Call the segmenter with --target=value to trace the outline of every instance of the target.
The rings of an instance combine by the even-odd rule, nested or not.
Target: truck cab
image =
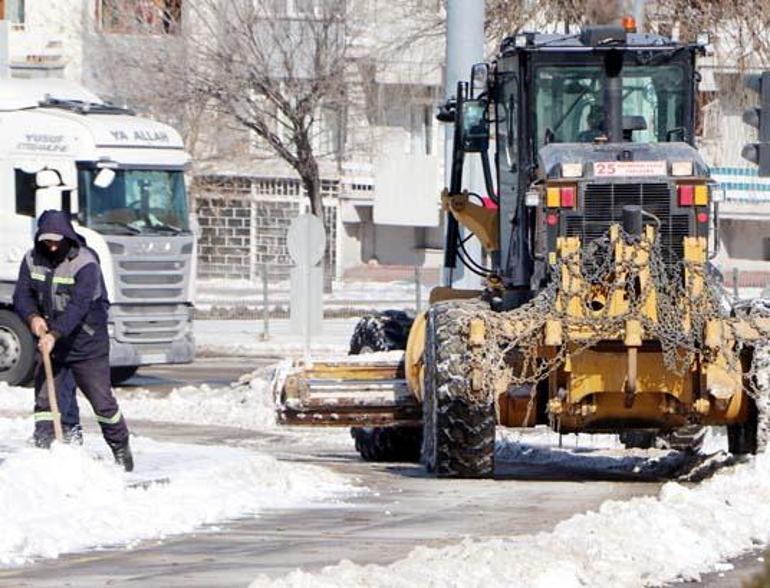
[[[38,216],[46,209],[69,210],[77,230],[98,254],[111,302],[109,330],[111,338],[110,361],[117,380],[130,376],[140,365],[191,362],[195,354],[192,324],[195,266],[195,238],[188,209],[185,175],[190,159],[177,132],[168,126],[106,103],[90,92],[63,80],[0,80],[0,185],[4,186],[0,198],[0,305],[0,378],[15,385],[29,378],[34,361],[34,347],[26,327],[12,317],[11,298],[22,256],[31,246]]]

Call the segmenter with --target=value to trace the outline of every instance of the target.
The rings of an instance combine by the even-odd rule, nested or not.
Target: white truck
[[[70,210],[76,229],[99,256],[111,303],[109,331],[111,339],[110,358],[114,382],[126,380],[142,365],[192,362],[194,355],[192,308],[196,270],[196,244],[188,208],[184,172],[190,161],[178,132],[166,125],[134,115],[131,111],[107,104],[94,94],[65,80],[39,79],[0,79],[0,296],[0,381],[17,384],[30,380],[35,362],[35,345],[28,330],[12,311],[11,298],[23,254],[31,247],[37,219],[45,209]]]

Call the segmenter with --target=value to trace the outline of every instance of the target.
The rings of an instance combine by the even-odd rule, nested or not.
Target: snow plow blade
[[[291,425],[336,426],[375,426],[421,422],[421,407],[414,395],[409,391],[404,375],[403,353],[388,352],[354,356],[346,359],[314,362],[309,365],[292,367],[285,376],[276,381],[279,423]]]

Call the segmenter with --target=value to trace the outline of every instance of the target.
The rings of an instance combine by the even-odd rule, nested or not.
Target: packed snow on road
[[[29,418],[0,418],[0,566],[16,566],[38,558],[107,546],[131,546],[140,541],[182,533],[275,508],[302,508],[347,500],[365,490],[325,468],[282,462],[260,451],[259,441],[242,447],[182,445],[135,438],[138,472],[126,474],[113,465],[100,439],[91,434],[84,448],[59,447],[47,452],[25,445],[32,427]],[[318,572],[296,571],[282,578],[257,577],[252,586],[342,586],[462,585],[475,586],[644,586],[697,577],[704,572],[729,568],[728,559],[767,542],[770,526],[770,456],[762,456],[723,470],[699,485],[667,482],[657,496],[605,502],[598,510],[570,517],[548,532],[530,536],[512,528],[508,537],[471,537],[460,543],[436,549],[417,545],[409,556],[388,566],[360,565],[345,561]],[[272,370],[261,370],[228,387],[182,387],[165,396],[143,390],[117,391],[128,420],[149,420],[196,425],[237,427],[328,447],[353,446],[346,430],[285,429],[276,425],[271,390]],[[626,451],[614,435],[559,436],[542,427],[527,432],[500,428],[496,452],[500,466],[540,465],[580,472],[584,475],[618,473],[671,477],[681,463],[682,454],[661,449]],[[0,386],[0,412],[13,415],[29,409],[29,390]],[[725,445],[724,434],[709,434],[704,451],[716,452]],[[547,483],[543,483],[543,501],[548,501]]]
[[[309,508],[342,501],[361,490],[341,476],[321,467],[285,463],[263,453],[235,447],[166,443],[136,436],[132,442],[138,467],[135,473],[127,474],[113,463],[107,447],[97,435],[88,435],[84,447],[56,446],[49,451],[28,446],[33,424],[31,418],[8,418],[0,415],[0,567],[16,566],[65,553],[112,546],[132,546],[140,541],[189,532],[239,517],[253,516],[270,509]],[[217,390],[185,388],[175,392],[169,401],[143,393],[133,400],[122,399],[123,411],[131,418],[151,417],[160,420],[229,424],[270,427],[273,410],[265,408],[260,391],[267,383],[256,379],[254,384]],[[30,409],[30,390],[2,385],[0,389],[0,409],[8,414]]]

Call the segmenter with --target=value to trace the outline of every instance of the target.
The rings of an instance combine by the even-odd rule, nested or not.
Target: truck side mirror
[[[35,193],[35,213],[37,219],[47,210],[62,210],[62,189],[58,186],[54,186],[52,187],[48,187],[38,188]]]
[[[115,171],[111,169],[107,168],[102,168],[96,175],[93,182],[94,186],[95,186],[101,189],[105,189],[109,187],[113,182],[116,176]]]
[[[461,121],[460,119],[462,150],[465,152],[484,152],[488,150],[490,134],[489,123],[487,116],[487,104],[486,100],[475,99],[462,102]]]
[[[57,171],[50,169],[43,169],[36,172],[35,177],[35,183],[38,188],[49,188],[54,186],[58,186],[62,183],[60,175]]]

